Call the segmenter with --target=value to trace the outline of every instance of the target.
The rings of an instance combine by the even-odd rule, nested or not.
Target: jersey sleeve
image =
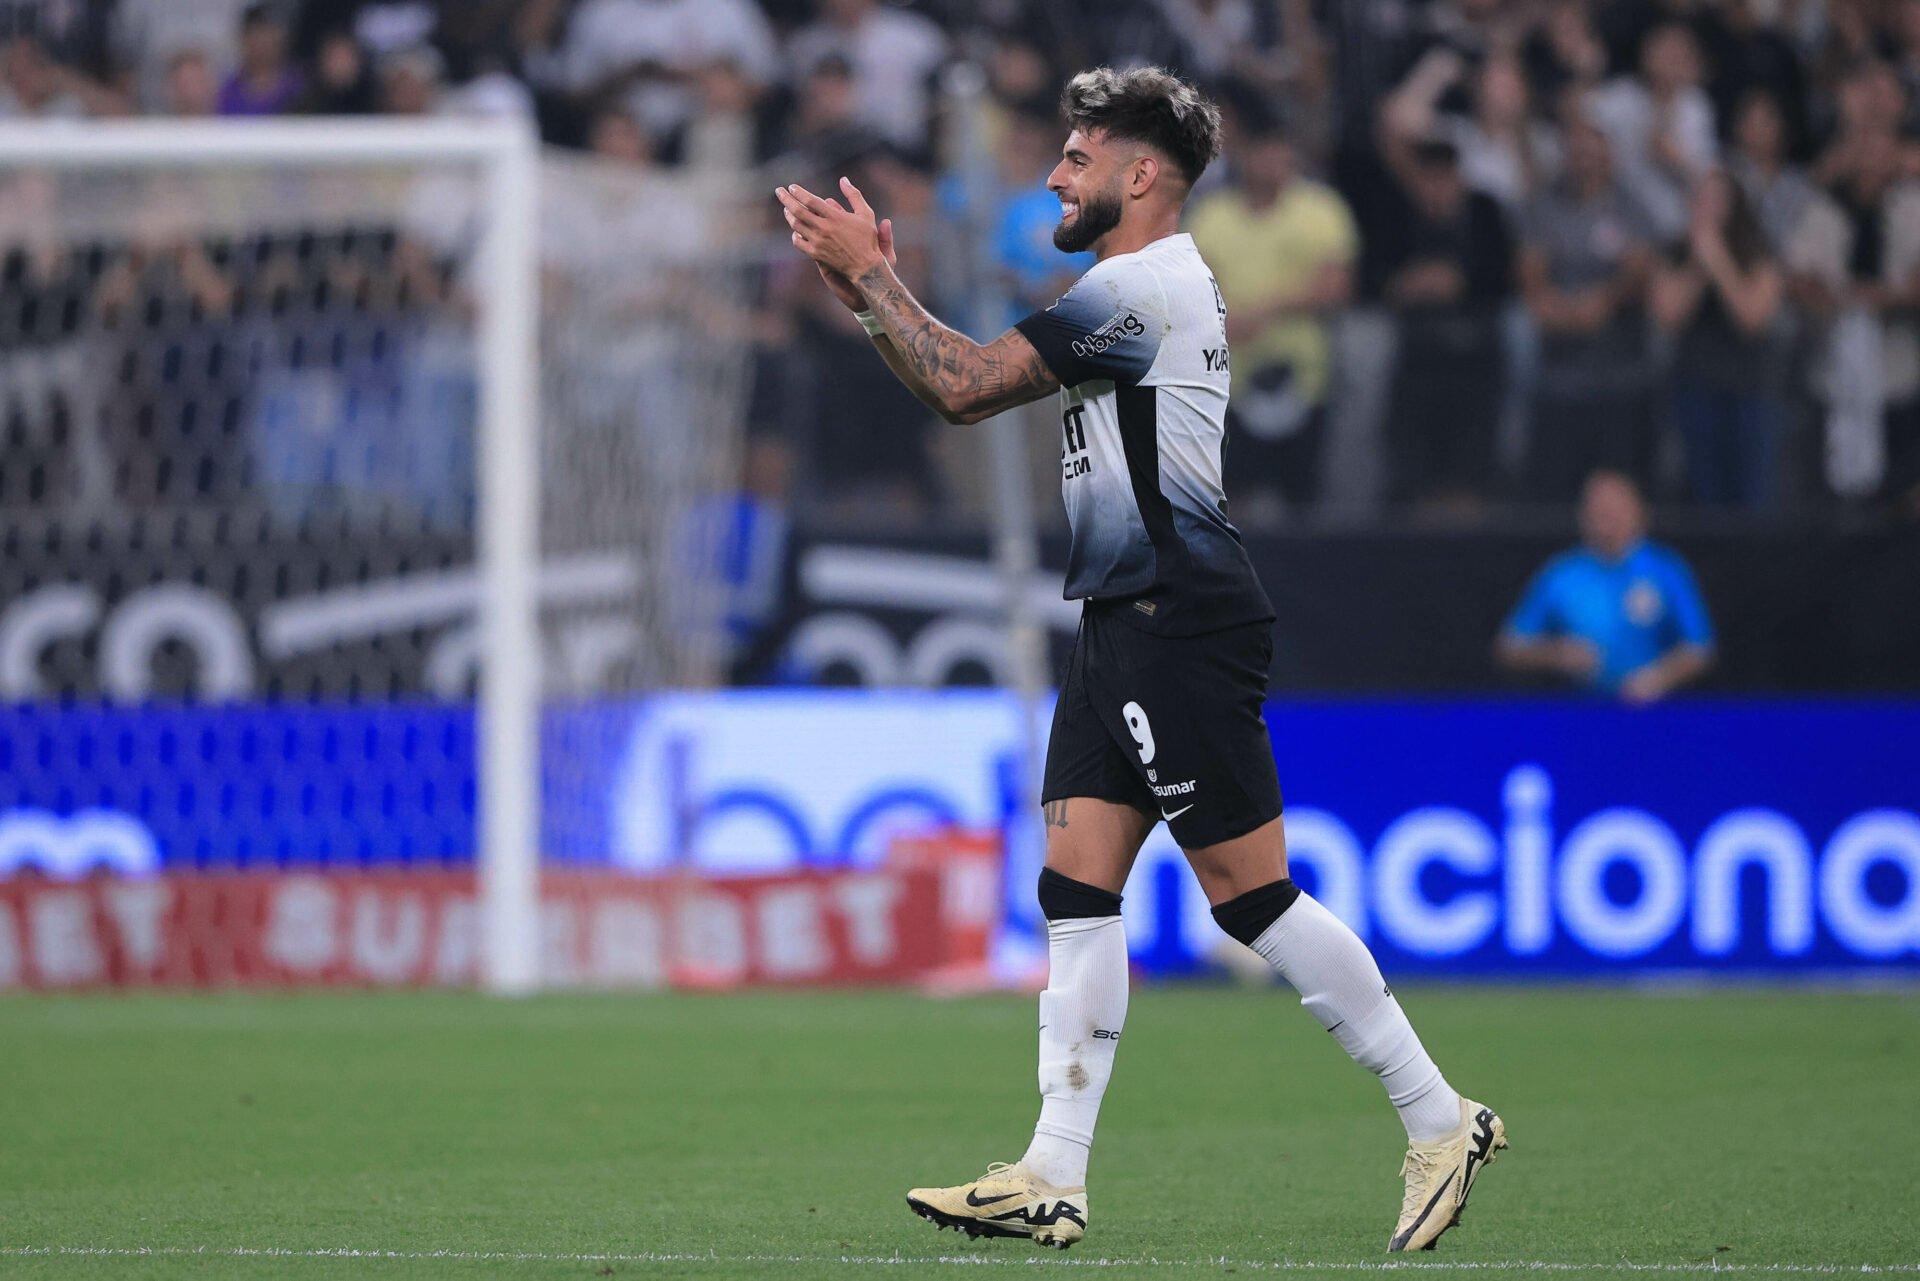
[[[1014,327],[1029,341],[1064,388],[1102,380],[1133,386],[1147,375],[1155,360],[1166,325],[1162,291],[1149,269],[1135,262],[1098,265],[1080,279],[1055,303],[1020,320]]]
[[[1504,626],[1504,635],[1523,640],[1534,640],[1559,631],[1560,627],[1555,604],[1558,562],[1544,567],[1535,575]]]
[[[1710,648],[1715,644],[1714,632],[1706,604],[1691,570],[1677,555],[1668,562],[1668,587],[1671,598],[1671,611],[1677,643]]]

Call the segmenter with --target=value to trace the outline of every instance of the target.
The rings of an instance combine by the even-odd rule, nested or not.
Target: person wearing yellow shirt
[[[1201,200],[1188,229],[1205,258],[1216,266],[1217,282],[1226,309],[1232,376],[1226,461],[1236,488],[1236,514],[1254,523],[1271,522],[1278,515],[1310,505],[1318,497],[1331,371],[1330,317],[1350,300],[1359,239],[1352,214],[1339,193],[1298,173],[1294,148],[1283,132],[1265,129],[1242,139],[1234,151],[1238,170],[1234,184]]]

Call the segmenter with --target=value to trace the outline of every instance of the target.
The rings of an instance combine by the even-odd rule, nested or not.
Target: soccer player
[[[1457,1220],[1480,1171],[1507,1142],[1495,1112],[1455,1093],[1427,1053],[1360,938],[1288,878],[1279,786],[1263,715],[1274,612],[1225,513],[1220,461],[1230,376],[1223,307],[1213,275],[1179,225],[1183,202],[1219,147],[1219,112],[1189,85],[1160,69],[1094,69],[1072,78],[1062,100],[1070,133],[1047,185],[1062,203],[1054,244],[1066,253],[1092,249],[1098,261],[1060,300],[983,345],[941,324],[914,299],[892,270],[891,227],[844,178],[845,206],[792,185],[776,191],[797,246],[868,329],[882,358],[913,392],[950,422],[970,422],[1061,391],[1062,485],[1072,533],[1065,596],[1086,601],[1051,729],[1042,794],[1048,847],[1037,893],[1048,927],[1050,979],[1039,1000],[1041,1114],[1023,1159],[956,1187],[912,1189],[907,1204],[923,1218],[976,1235],[1022,1236],[1063,1249],[1083,1237],[1088,1221],[1086,1171],[1096,1120],[1125,1024],[1129,983],[1120,894],[1141,844],[1156,821],[1170,824],[1224,930],[1272,963],[1343,1049],[1380,1079],[1406,1128],[1405,1200],[1387,1249],[1429,1248]]]

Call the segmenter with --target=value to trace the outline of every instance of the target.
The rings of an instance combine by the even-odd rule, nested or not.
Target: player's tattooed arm
[[[890,336],[883,333],[872,336],[873,345],[883,361],[901,382],[925,405],[950,422],[976,421],[952,414],[937,393],[923,381],[896,348]]]
[[[891,353],[883,347],[882,355],[911,388],[917,383],[934,396],[934,407],[952,422],[976,422],[1015,406],[1037,400],[1059,389],[1059,383],[1030,342],[1016,330],[1009,330],[991,343],[982,345],[942,324],[925,310],[883,261],[853,281],[887,332]]]
[[[1059,383],[1026,338],[1012,329],[991,343],[982,345],[942,324],[925,310],[893,273],[873,211],[851,181],[840,180],[850,208],[812,194],[795,185],[776,190],[797,246],[827,272],[837,273],[856,289],[885,331],[875,339],[884,360],[909,389],[950,422],[973,423],[1014,406],[1042,398],[1058,389]]]

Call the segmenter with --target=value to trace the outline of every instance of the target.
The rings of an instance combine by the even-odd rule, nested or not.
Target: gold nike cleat
[[[1387,1247],[1390,1252],[1433,1249],[1442,1233],[1459,1223],[1478,1174],[1509,1146],[1503,1120],[1488,1107],[1462,1097],[1462,1125],[1452,1136],[1430,1143],[1411,1143],[1404,1160],[1405,1196],[1396,1229]]]
[[[1037,1243],[1064,1250],[1084,1236],[1089,1211],[1085,1188],[1056,1189],[1029,1172],[1023,1165],[994,1162],[980,1179],[956,1187],[911,1189],[906,1202],[915,1213],[942,1228],[952,1227],[972,1237],[1028,1237]]]

